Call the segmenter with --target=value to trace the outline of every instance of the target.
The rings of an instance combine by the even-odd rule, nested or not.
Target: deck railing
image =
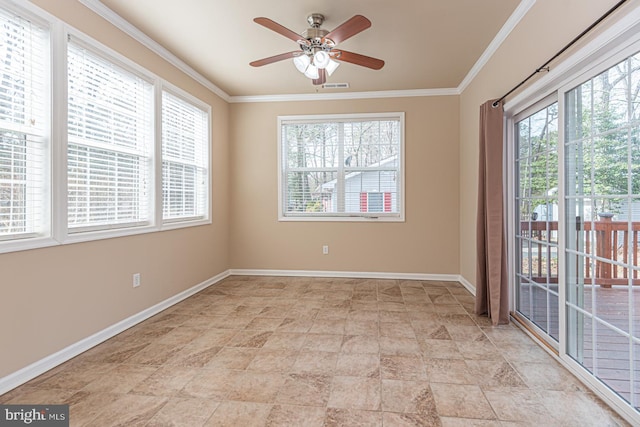
[[[584,262],[584,277],[586,281],[608,288],[614,285],[627,285],[631,276],[632,285],[640,285],[638,270],[625,268],[622,264],[639,265],[639,252],[640,222],[631,222],[631,230],[627,221],[612,221],[611,215],[600,215],[599,220],[593,222],[589,221],[577,224],[578,232],[578,248],[588,254],[592,252],[592,246],[595,245],[595,262]],[[558,221],[521,221],[521,232],[523,236],[530,236],[532,241],[532,255],[528,258],[530,265],[531,279],[537,282],[557,283],[558,279],[557,267],[552,264],[552,253],[556,248],[548,243],[557,243],[558,229]]]

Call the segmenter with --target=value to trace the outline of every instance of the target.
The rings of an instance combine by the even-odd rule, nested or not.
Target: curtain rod
[[[608,17],[628,0],[621,0],[587,28],[566,45],[552,57],[539,67],[526,78],[493,103],[492,106],[497,107],[499,103],[527,82],[537,74],[543,71],[549,71],[548,65],[566,51],[595,27]]]

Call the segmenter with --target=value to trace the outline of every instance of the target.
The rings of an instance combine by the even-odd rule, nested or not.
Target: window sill
[[[0,254],[43,248],[60,245],[60,242],[50,237],[36,237],[34,238],[29,238],[9,240],[0,242]]]
[[[160,227],[151,225],[114,229],[90,231],[70,233],[62,239],[58,240],[52,237],[37,237],[0,241],[0,254],[71,244],[87,242],[129,236],[159,232],[212,224],[211,219],[196,219],[198,220],[177,221],[164,224]]]
[[[297,216],[293,217],[289,216],[279,216],[278,221],[281,222],[364,222],[368,223],[377,222],[405,222],[404,215],[392,216],[370,216],[350,215],[337,216]]]

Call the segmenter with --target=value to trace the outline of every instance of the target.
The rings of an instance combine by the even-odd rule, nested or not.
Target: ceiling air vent
[[[349,84],[347,83],[326,83],[322,85],[323,89],[336,89],[349,88]]]

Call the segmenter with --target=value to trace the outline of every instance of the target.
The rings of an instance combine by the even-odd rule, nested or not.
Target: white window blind
[[[354,117],[289,117],[281,118],[280,136],[281,140],[281,199],[281,218],[330,218],[375,217],[402,218],[402,172],[402,113],[395,113],[383,117],[365,115]]]
[[[207,214],[208,196],[208,113],[202,109],[180,97],[168,92],[164,91],[162,95],[162,131],[163,187],[163,217],[164,221],[205,218]]]
[[[152,191],[151,164],[153,152],[153,85],[138,75],[125,69],[98,55],[72,39],[68,45],[68,225],[70,232],[134,226],[148,224],[152,216]]]
[[[48,202],[48,181],[47,164],[48,146],[46,113],[47,107],[49,70],[48,29],[6,10],[0,10],[0,240],[17,239],[42,235],[47,232]]]

